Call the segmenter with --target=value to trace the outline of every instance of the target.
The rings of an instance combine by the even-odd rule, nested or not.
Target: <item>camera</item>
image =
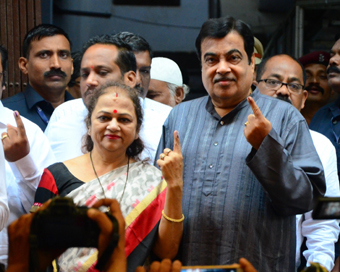
[[[31,224],[30,235],[30,242],[33,242],[37,248],[44,249],[63,249],[71,247],[98,247],[98,238],[100,233],[100,229],[96,222],[90,219],[87,215],[87,211],[89,208],[85,206],[76,206],[71,198],[63,197],[54,197],[47,208],[41,211],[37,211],[34,216]],[[118,222],[110,212],[105,213],[113,224],[113,238],[116,242],[115,247],[119,239],[118,231]]]

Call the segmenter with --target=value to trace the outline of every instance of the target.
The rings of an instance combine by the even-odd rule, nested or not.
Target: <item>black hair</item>
[[[4,87],[5,84],[5,73],[7,69],[8,57],[8,53],[6,49],[3,45],[0,45],[1,64],[2,66],[3,71],[2,72],[3,74],[2,79],[3,79],[2,81]],[[1,85],[0,88],[2,87]]]
[[[147,41],[142,37],[139,35],[129,32],[118,32],[120,33],[115,34],[130,46],[132,51],[135,52],[141,52],[148,51],[151,59],[153,56],[153,55],[151,47]]]
[[[243,38],[244,44],[244,48],[247,54],[248,58],[248,62],[250,65],[251,60],[254,50],[254,37],[252,32],[249,26],[244,22],[240,20],[236,20],[230,16],[225,17],[217,18],[207,20],[202,26],[199,34],[196,40],[195,44],[197,53],[199,60],[201,60],[201,45],[204,39],[208,38],[212,38],[219,39],[224,37],[230,33],[230,32],[235,31]]]
[[[36,40],[38,41],[45,37],[51,37],[57,35],[63,35],[68,41],[70,45],[70,49],[72,44],[66,32],[62,29],[56,26],[49,24],[40,24],[29,31],[25,36],[23,43],[23,55],[27,60],[29,57],[29,52],[31,48],[31,42]]]
[[[136,61],[136,59],[133,53],[130,45],[122,40],[118,35],[112,35],[104,35],[96,36],[88,40],[83,46],[82,52],[82,56],[83,56],[87,49],[92,46],[98,44],[112,45],[117,47],[119,52],[116,61],[115,59],[115,63],[119,66],[122,76],[127,72],[132,71],[136,72],[137,68]]]
[[[81,52],[77,51],[71,54],[71,56],[73,60],[73,74],[71,76],[70,82],[68,84],[69,87],[73,87],[76,83],[76,79],[81,76],[80,75],[81,58],[82,58]]]
[[[266,69],[265,68],[267,62],[272,58],[278,56],[287,56],[294,60],[295,61],[299,64],[302,70],[303,74],[303,85],[305,85],[306,84],[307,76],[306,72],[304,67],[299,60],[292,56],[285,54],[279,54],[267,58],[263,60],[262,60],[257,69],[256,80],[258,83],[260,79],[261,80],[264,73]]]
[[[132,101],[135,109],[135,113],[137,118],[137,123],[136,132],[139,133],[142,125],[143,119],[143,114],[142,109],[138,95],[136,90],[125,85],[121,83],[115,82],[109,82],[104,85],[97,90],[91,98],[88,107],[88,114],[85,120],[87,128],[88,130],[91,125],[91,118],[95,107],[100,97],[117,89],[121,91],[125,92]],[[134,140],[132,144],[127,148],[126,153],[129,157],[138,160],[138,155],[142,152],[144,148],[144,144],[142,140],[138,136],[138,138]],[[94,144],[90,136],[87,134],[84,135],[85,143],[82,148],[84,153],[92,151]]]

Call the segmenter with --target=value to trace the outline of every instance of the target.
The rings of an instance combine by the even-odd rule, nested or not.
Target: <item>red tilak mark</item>
[[[90,66],[92,70],[93,68],[92,64],[91,66]]]
[[[118,97],[118,93],[116,93],[116,97]]]
[[[113,113],[117,113],[117,110],[114,110]]]

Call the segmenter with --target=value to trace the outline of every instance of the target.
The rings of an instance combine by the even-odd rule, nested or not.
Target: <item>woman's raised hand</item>
[[[169,148],[165,148],[159,159],[157,163],[161,170],[164,178],[169,186],[183,186],[183,158],[181,150],[181,145],[178,131],[174,131],[174,149],[172,150]]]

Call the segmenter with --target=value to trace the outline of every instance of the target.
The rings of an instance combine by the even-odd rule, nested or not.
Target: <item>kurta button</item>
[[[337,124],[337,120],[334,120],[332,121],[333,125]]]
[[[213,167],[212,163],[210,166],[209,164],[209,168],[212,169]]]
[[[216,142],[215,141],[214,146],[217,146],[219,144]]]
[[[223,126],[224,125],[224,121],[220,121],[220,125]]]

